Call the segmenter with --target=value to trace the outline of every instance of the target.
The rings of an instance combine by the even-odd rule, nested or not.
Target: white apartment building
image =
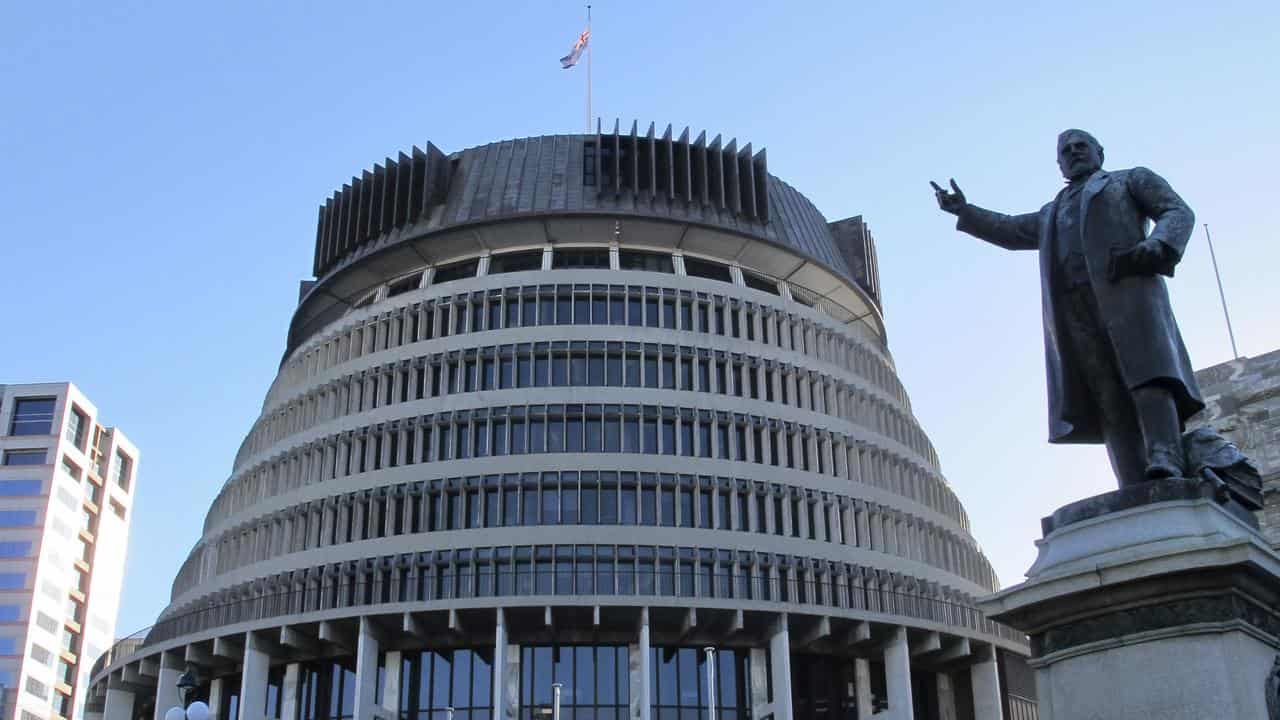
[[[101,425],[97,407],[72,383],[0,385],[0,720],[81,719],[92,662],[113,643],[122,582],[139,452],[120,430]]]

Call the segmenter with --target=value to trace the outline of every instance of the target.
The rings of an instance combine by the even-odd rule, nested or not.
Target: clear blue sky
[[[5,302],[0,381],[74,380],[143,452],[120,632],[153,621],[274,375],[300,280],[309,272],[317,204],[352,174],[395,151],[430,140],[447,152],[502,138],[583,129],[584,68],[562,72],[557,63],[582,27],[583,6],[575,3],[11,3],[0,10],[0,284]],[[1110,169],[1144,164],[1163,174],[1212,228],[1243,355],[1277,349],[1280,128],[1280,3],[1028,3],[645,3],[600,1],[594,8],[594,96],[597,115],[704,128],[769,148],[770,170],[806,193],[830,220],[863,213],[877,237],[890,344],[913,404],[1005,585],[1015,583],[1032,560],[1040,515],[1112,485],[1102,449],[1047,446],[1037,265],[1033,253],[1009,254],[957,233],[935,206],[927,181],[955,176],[973,202],[1010,211],[1035,210],[1058,190],[1054,137],[1069,125],[1090,129],[1104,142]],[[1229,360],[1230,352],[1202,229],[1198,229],[1170,291],[1195,366]]]

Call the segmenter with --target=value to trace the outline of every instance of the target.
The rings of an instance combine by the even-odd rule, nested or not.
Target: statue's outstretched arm
[[[1040,213],[1032,213],[1013,215],[1008,215],[988,210],[968,203],[957,215],[957,230],[965,232],[990,243],[1009,250],[1036,250],[1039,245]]]

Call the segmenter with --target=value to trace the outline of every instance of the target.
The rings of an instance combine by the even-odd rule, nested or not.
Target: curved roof
[[[481,222],[550,214],[622,214],[714,226],[781,245],[818,262],[879,299],[867,264],[872,254],[862,245],[869,240],[840,238],[810,201],[783,181],[767,173],[766,151],[753,152],[751,144],[723,143],[719,135],[707,142],[705,132],[692,139],[687,128],[675,138],[670,126],[659,136],[652,125],[641,135],[633,123],[630,133],[620,133],[616,124],[613,133],[541,136],[495,142],[446,155],[432,144],[387,159],[346,184],[320,207],[313,272],[321,279],[350,262],[391,231],[425,223],[413,235]]]

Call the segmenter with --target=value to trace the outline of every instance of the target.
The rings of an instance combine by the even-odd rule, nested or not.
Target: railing
[[[1035,700],[1010,693],[1008,696],[1009,706],[1009,716],[1008,720],[1038,720],[1038,705]]]
[[[99,656],[95,661],[90,672],[90,677],[94,677],[117,660],[134,654],[143,646],[147,635],[152,627],[146,627],[114,642],[110,648]]]
[[[921,594],[881,588],[860,587],[857,583],[734,576],[723,573],[688,575],[669,570],[645,570],[584,573],[581,569],[487,573],[465,572],[425,573],[415,577],[321,584],[312,579],[303,587],[210,605],[171,616],[118,642],[93,665],[94,676],[116,659],[132,654],[142,647],[218,627],[309,612],[407,602],[451,602],[460,600],[511,597],[582,596],[629,598],[664,597],[760,601],[868,611],[924,620],[979,631],[1021,644],[1027,641],[1023,634],[987,619],[974,607]]]

